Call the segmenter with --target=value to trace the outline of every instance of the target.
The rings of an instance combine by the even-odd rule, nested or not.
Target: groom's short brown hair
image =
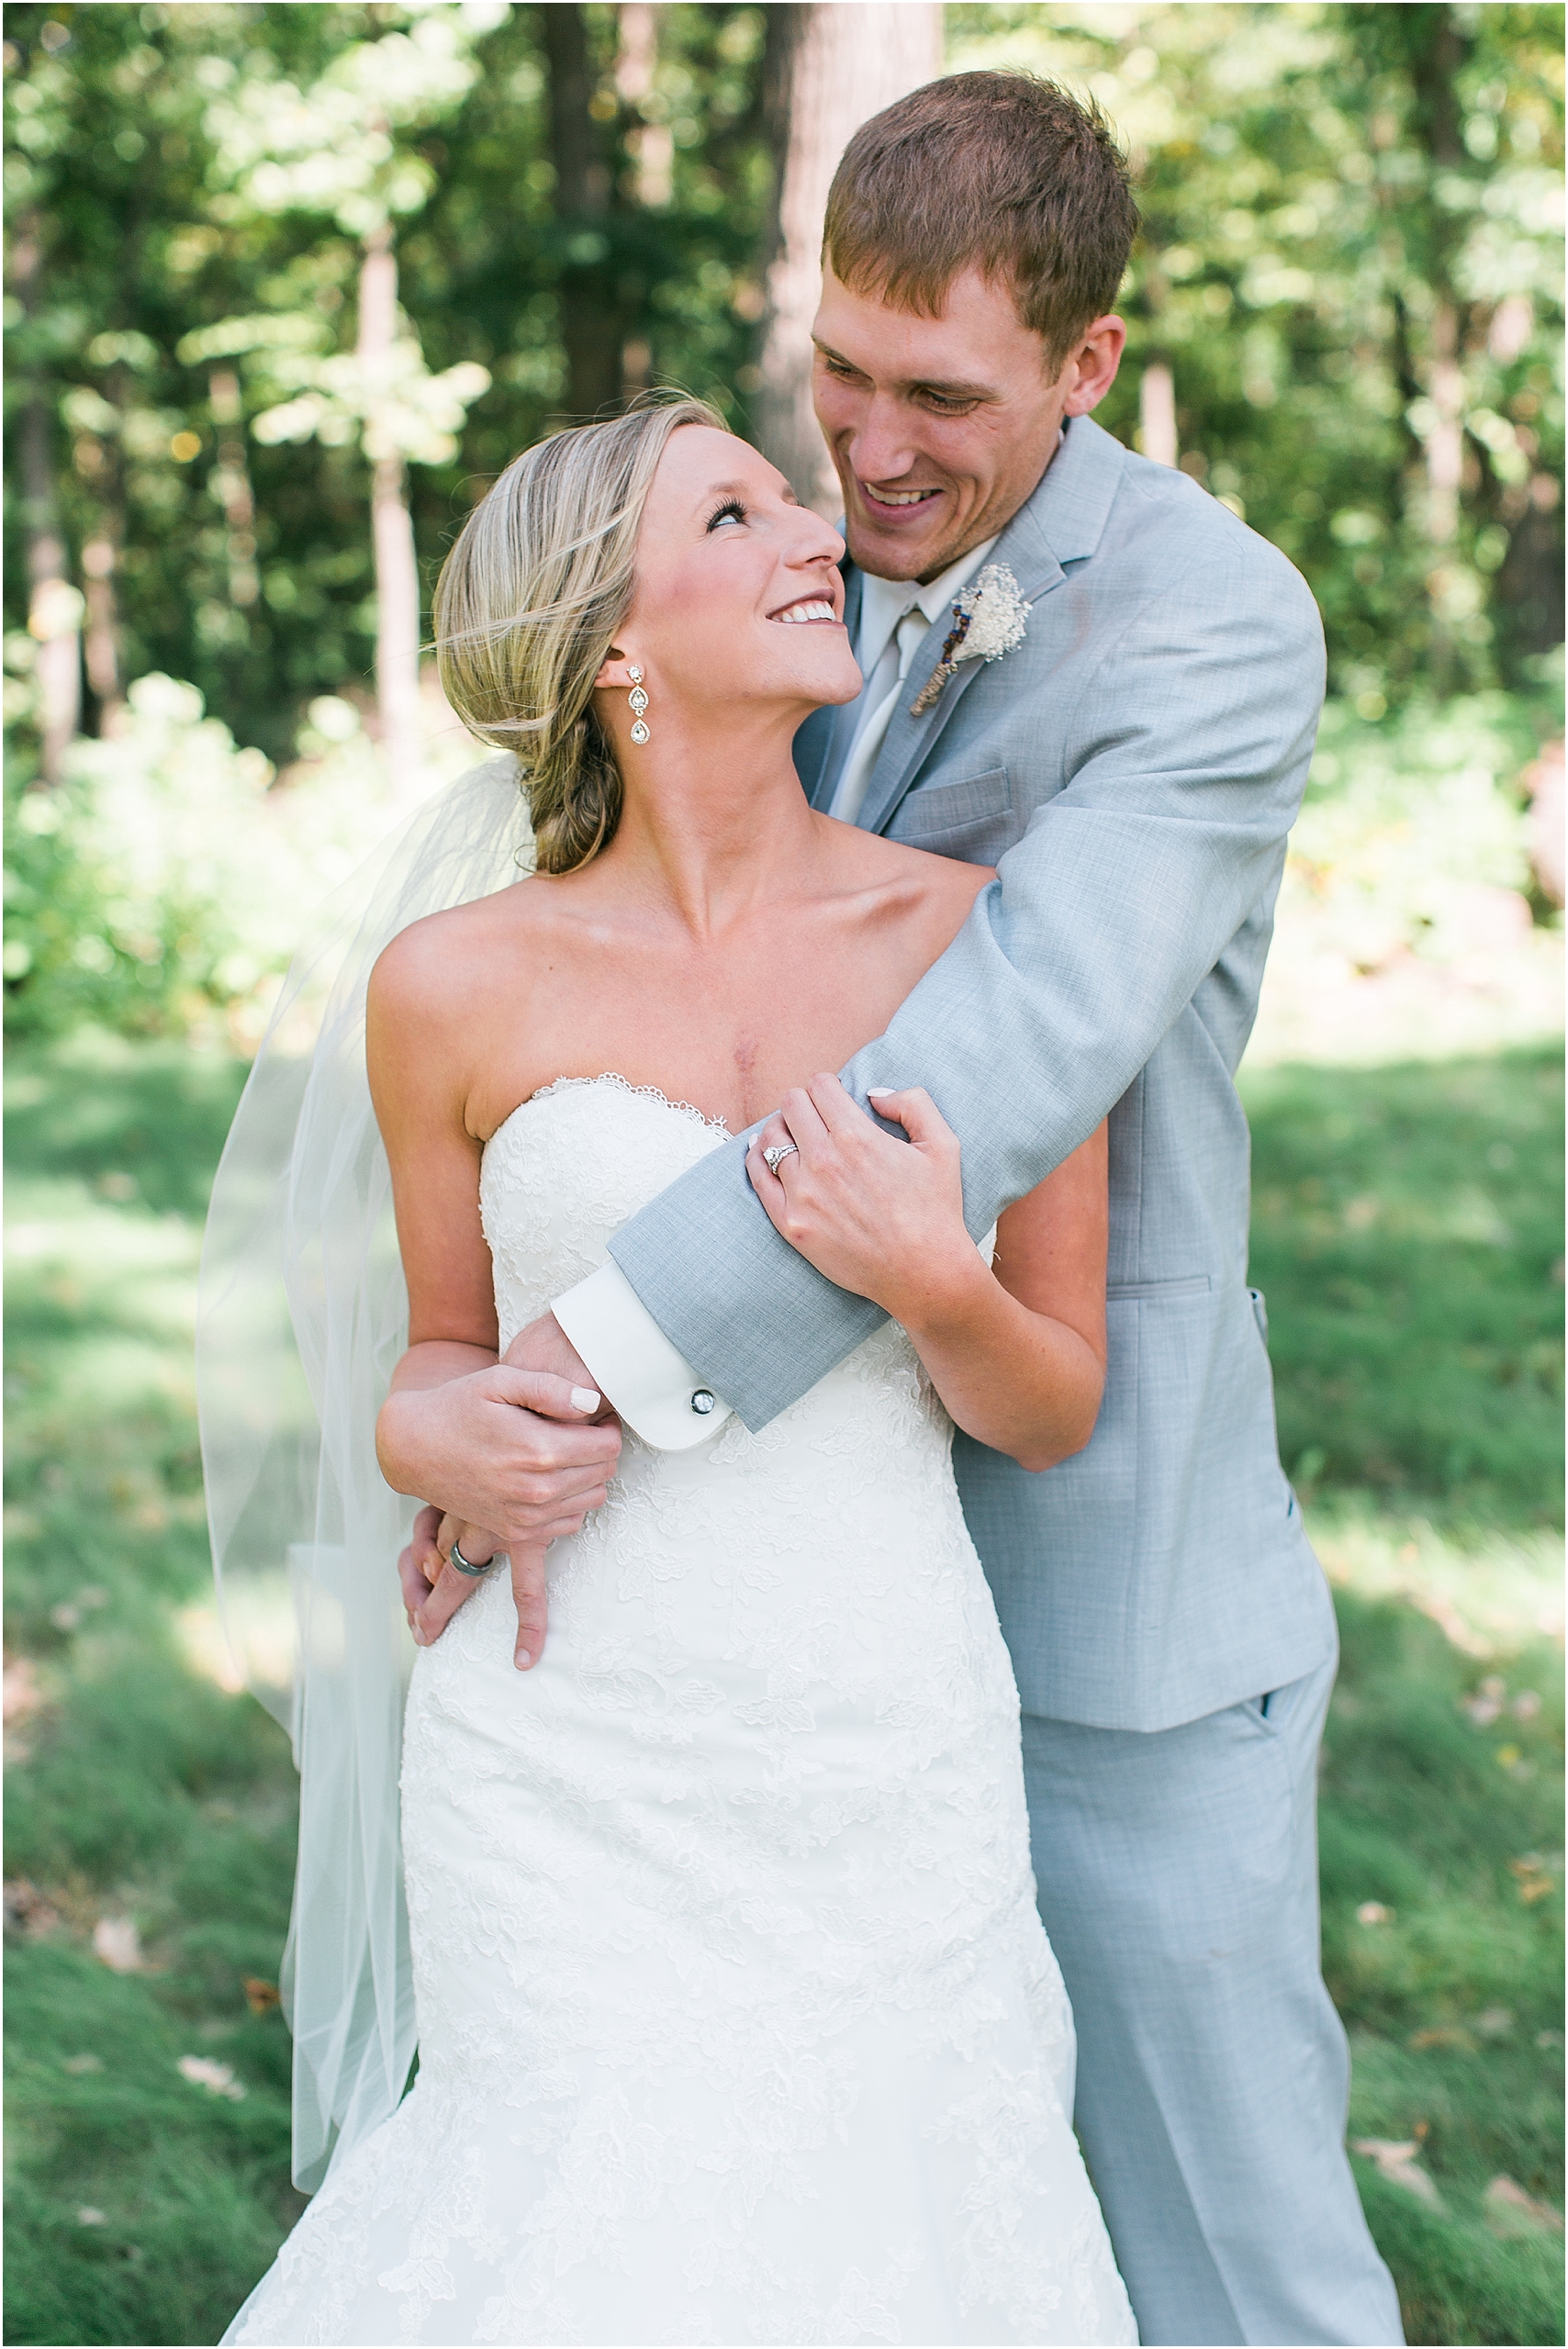
[[[1042,335],[1052,364],[1060,366],[1079,334],[1114,302],[1138,223],[1125,159],[1097,106],[1081,104],[1055,84],[1025,73],[972,72],[929,83],[871,117],[852,137],[835,173],[827,202],[823,250],[836,277],[846,286],[924,315],[937,313],[955,277],[970,265],[1011,284],[1023,324]]]

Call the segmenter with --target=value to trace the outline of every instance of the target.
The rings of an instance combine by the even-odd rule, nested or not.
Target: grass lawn
[[[1398,2278],[1413,2342],[1562,2342],[1562,1717],[1557,1639],[1561,1398],[1561,1076],[1556,1054],[1528,1052],[1392,1069],[1270,1068],[1248,1084],[1256,1137],[1254,1275],[1269,1293],[1283,1449],[1338,1591],[1345,1652],[1322,1778],[1327,1972],[1356,2048],[1352,2134],[1386,2149],[1357,2162],[1370,2219]],[[288,2037],[274,2004],[290,1882],[294,1781],[283,1739],[257,1706],[218,1686],[188,1349],[204,1192],[243,1072],[224,1058],[86,1039],[13,1057],[10,1099],[6,1706],[10,1752],[6,2021],[11,2087],[7,2340],[18,2343],[213,2342],[302,2203],[288,2186]]]

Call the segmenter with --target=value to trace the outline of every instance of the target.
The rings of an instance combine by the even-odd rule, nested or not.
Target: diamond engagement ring
[[[761,1154],[770,1171],[777,1175],[778,1168],[783,1159],[790,1155],[798,1153],[798,1147],[791,1141],[781,1145],[769,1147]]]

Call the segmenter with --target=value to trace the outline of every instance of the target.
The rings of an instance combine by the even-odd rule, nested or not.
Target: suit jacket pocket
[[[1001,766],[958,782],[917,786],[904,796],[887,828],[890,838],[976,864],[992,862],[1013,845],[1019,834],[1008,768]]]
[[[1210,1293],[1213,1285],[1209,1274],[1201,1274],[1172,1279],[1110,1284],[1107,1289],[1107,1302],[1174,1299]]]

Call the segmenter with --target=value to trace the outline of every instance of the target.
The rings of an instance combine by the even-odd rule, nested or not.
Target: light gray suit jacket
[[[955,1454],[968,1519],[989,1575],[1027,1711],[1108,1728],[1159,1729],[1281,1686],[1333,1652],[1332,1607],[1278,1458],[1262,1300],[1248,1288],[1249,1134],[1232,1079],[1253,1022],[1286,845],[1309,763],[1323,684],[1322,634],[1312,596],[1287,560],[1181,474],[1138,458],[1083,417],[993,551],[1034,604],[1023,645],[994,664],[967,663],[924,717],[908,710],[940,654],[945,620],[927,632],[872,773],[859,822],[890,837],[1001,868],[957,941],[844,1076],[851,1090],[923,1083],[962,1140],[967,1223],[977,1236],[1110,1114],[1109,1360],[1100,1421],[1085,1452],[1040,1476],[960,1435]],[[823,1280],[776,1235],[748,1187],[740,1143],[708,1157],[616,1235],[611,1251],[656,1321],[749,1427],[763,1426],[869,1334],[881,1313]],[[824,709],[796,737],[807,795],[824,805],[840,762],[844,713]],[[860,585],[848,572],[852,630]]]

